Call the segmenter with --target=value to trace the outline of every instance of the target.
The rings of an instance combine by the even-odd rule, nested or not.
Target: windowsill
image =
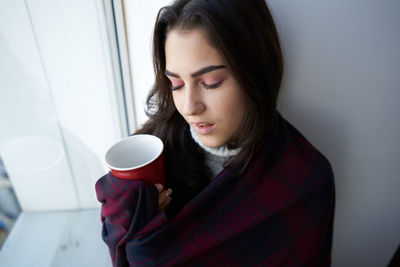
[[[0,252],[0,265],[9,267],[30,266],[53,267],[75,267],[86,266],[107,267],[112,266],[107,246],[101,239],[101,232],[100,209],[88,209],[90,210],[70,211],[44,212],[22,212],[14,226],[3,247]]]

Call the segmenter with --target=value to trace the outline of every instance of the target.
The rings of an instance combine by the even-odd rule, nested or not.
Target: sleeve
[[[129,266],[125,248],[127,241],[133,238],[135,234],[143,228],[158,212],[158,192],[156,186],[137,180],[126,180],[114,177],[110,172],[98,180],[95,187],[98,201],[101,202],[102,238],[109,248],[111,258],[114,267]]]

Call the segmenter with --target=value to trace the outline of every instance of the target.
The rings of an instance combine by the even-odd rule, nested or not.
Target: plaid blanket
[[[102,237],[108,246],[114,266],[305,266],[330,266],[335,198],[333,172],[327,159],[316,149],[287,121],[278,115],[273,128],[259,145],[249,166],[241,176],[236,175],[228,168],[224,169],[210,184],[188,203],[173,218],[168,218],[164,212],[158,212],[158,192],[155,186],[139,181],[129,181],[116,178],[109,173],[102,177],[96,184],[97,198],[102,203],[101,220],[103,224]]]

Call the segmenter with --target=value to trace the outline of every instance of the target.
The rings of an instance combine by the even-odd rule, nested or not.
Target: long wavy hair
[[[201,148],[192,140],[188,124],[178,112],[174,104],[171,89],[171,84],[165,74],[166,63],[165,50],[165,44],[168,33],[172,30],[187,30],[198,29],[202,30],[209,42],[222,56],[226,61],[231,72],[245,94],[247,111],[241,125],[233,137],[229,147],[242,147],[241,152],[227,163],[227,167],[232,167],[240,174],[247,166],[256,145],[270,128],[276,112],[276,103],[283,72],[283,62],[281,48],[276,28],[270,12],[264,0],[176,0],[171,5],[161,8],[156,19],[153,38],[153,60],[155,75],[155,83],[148,96],[146,113],[149,117],[147,123],[136,133],[150,133],[158,136],[163,140],[165,147],[165,163],[168,186],[174,189],[174,198],[184,202],[189,200],[207,185],[210,180],[210,172],[204,163],[205,155]]]

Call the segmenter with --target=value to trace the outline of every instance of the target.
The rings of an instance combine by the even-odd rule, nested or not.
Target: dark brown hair
[[[182,30],[201,29],[212,46],[217,49],[226,61],[230,70],[238,83],[245,92],[247,109],[245,117],[229,146],[242,148],[241,152],[229,162],[228,167],[239,166],[239,172],[244,170],[255,146],[262,138],[271,125],[276,109],[276,103],[282,77],[283,63],[280,43],[274,21],[264,0],[176,0],[169,6],[161,8],[156,20],[153,38],[153,60],[155,75],[155,82],[147,100],[147,114],[150,119],[137,133],[150,133],[158,136],[163,140],[165,145],[167,178],[170,187],[180,187],[187,192],[191,191],[195,194],[209,183],[209,172],[204,163],[204,153],[192,139],[189,130],[189,126],[175,108],[172,96],[170,82],[164,74],[166,65],[165,58],[165,42],[169,31],[173,29]]]

